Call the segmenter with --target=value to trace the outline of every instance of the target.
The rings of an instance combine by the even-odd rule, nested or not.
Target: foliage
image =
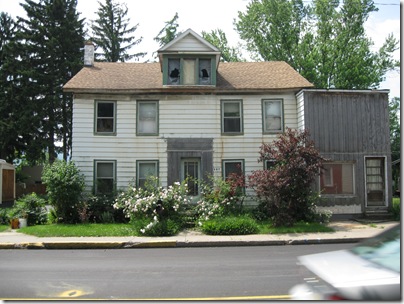
[[[400,198],[393,198],[392,206],[392,210],[391,211],[393,215],[394,220],[395,220],[399,221],[401,217],[401,202]]]
[[[181,223],[181,213],[186,205],[191,201],[188,195],[188,187],[185,181],[181,183],[177,182],[165,188],[158,186],[158,178],[150,177],[143,188],[130,186],[126,191],[119,194],[115,201],[114,208],[118,209],[122,209],[126,216],[133,222],[142,221],[142,224],[138,231],[146,235],[155,235],[156,231],[160,232],[166,228],[171,231],[172,222]]]
[[[400,150],[401,152],[401,139],[400,116],[400,97],[395,97],[390,100],[389,105],[389,116],[390,136],[391,150],[392,156],[392,161],[400,159],[401,155]],[[394,190],[398,188],[399,180],[400,173],[399,166],[393,166],[392,171],[393,176],[393,180],[395,183],[395,188]]]
[[[1,208],[0,211],[0,225],[9,225],[10,221],[9,213],[9,209],[3,208]]]
[[[28,144],[24,150],[29,162],[45,159],[45,152],[49,154],[49,161],[53,163],[58,153],[63,152],[63,156],[66,161],[71,146],[72,116],[72,95],[63,93],[63,85],[77,73],[82,66],[82,49],[84,42],[83,20],[79,20],[79,14],[76,10],[77,0],[43,0],[36,2],[28,0],[20,5],[24,8],[27,18],[18,18],[19,25],[15,43],[16,54],[12,59],[17,61],[19,67],[15,75],[12,79],[18,89],[15,93],[17,98],[21,98],[27,104],[27,109],[22,112],[14,112],[12,116],[18,118],[18,124],[30,131]],[[54,145],[58,141],[63,143],[61,147]]]
[[[263,144],[260,149],[260,156],[259,161],[271,161],[274,165],[267,170],[262,170],[254,171],[249,177],[249,184],[255,191],[259,202],[265,206],[266,212],[273,222],[273,225],[278,226],[284,225],[291,226],[295,222],[301,220],[306,220],[306,216],[312,213],[312,202],[313,192],[311,186],[321,167],[324,159],[315,148],[314,142],[310,140],[308,131],[304,131],[292,130],[288,128],[285,133],[278,136],[278,139],[270,144]]]
[[[233,47],[229,47],[227,38],[224,32],[220,29],[215,29],[217,30],[213,30],[209,33],[204,31],[202,31],[202,37],[207,41],[216,47],[221,51],[221,61],[224,62],[235,62],[244,61],[240,52],[238,48]]]
[[[27,225],[36,225],[45,224],[47,221],[47,210],[45,206],[46,204],[46,200],[42,198],[35,193],[31,193],[24,196],[18,199],[10,211],[9,215],[10,219],[13,218],[27,218]]]
[[[88,222],[97,223],[123,223],[127,222],[123,213],[121,209],[115,209],[113,205],[114,205],[115,201],[115,195],[110,195],[101,194],[97,195],[92,195],[86,198],[79,208],[79,214],[81,223],[90,223]]]
[[[202,231],[206,234],[211,235],[241,235],[254,234],[258,233],[259,229],[257,223],[251,218],[247,216],[230,216],[232,217],[216,218],[206,221],[204,221],[201,227]]]
[[[396,67],[397,63],[392,57],[393,52],[398,49],[398,41],[390,34],[378,52],[372,52],[373,44],[372,40],[365,35],[364,24],[368,18],[370,13],[378,11],[372,0],[357,1],[353,0],[338,1],[332,0],[319,0],[309,1],[305,6],[303,0],[253,0],[247,6],[247,11],[238,13],[238,19],[235,23],[236,29],[242,39],[246,41],[248,50],[258,59],[269,61],[285,61],[318,88],[361,89],[376,88],[384,79],[386,72]]]
[[[92,22],[92,29],[93,35],[92,39],[96,46],[96,50],[101,47],[102,52],[96,52],[96,58],[100,58],[101,61],[114,62],[124,62],[134,58],[138,60],[139,58],[144,56],[146,53],[129,54],[128,52],[133,46],[137,45],[142,41],[143,37],[136,39],[133,34],[138,28],[139,24],[129,27],[128,7],[124,4],[118,3],[113,0],[105,0],[105,4],[98,2],[100,6],[96,14],[98,18]]]
[[[199,181],[201,192],[201,197],[196,206],[196,212],[198,216],[198,224],[202,226],[202,222],[217,217],[221,217],[235,214],[241,210],[244,194],[243,189],[245,185],[244,179],[244,175],[240,174],[232,174],[226,179],[211,177],[209,182]]]
[[[46,185],[46,189],[50,203],[53,207],[58,218],[58,222],[65,223],[76,223],[79,221],[78,210],[79,204],[80,206],[81,196],[85,185],[84,178],[79,169],[75,166],[74,162],[67,162],[58,160],[52,164],[48,164],[44,166],[42,178],[43,181]]]
[[[165,45],[176,38],[177,34],[177,29],[179,25],[177,21],[178,19],[178,13],[176,12],[174,16],[170,21],[166,21],[164,26],[157,35],[154,39],[157,43],[158,42],[160,47],[164,46]]]

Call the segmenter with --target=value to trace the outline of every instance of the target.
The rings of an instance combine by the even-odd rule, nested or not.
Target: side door
[[[385,157],[365,157],[365,171],[366,193],[366,206],[387,206],[386,193],[386,161]]]

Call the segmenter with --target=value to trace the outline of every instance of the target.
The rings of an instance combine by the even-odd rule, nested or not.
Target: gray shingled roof
[[[297,90],[314,86],[298,73],[287,63],[278,61],[272,62],[238,62],[220,63],[218,68],[217,81],[216,87],[208,86],[163,86],[162,81],[162,73],[159,63],[118,63],[96,62],[93,67],[83,67],[81,71],[74,76],[64,87],[64,92],[87,93],[108,93],[112,92],[129,93],[155,93],[204,91],[213,93],[243,91],[260,91]]]

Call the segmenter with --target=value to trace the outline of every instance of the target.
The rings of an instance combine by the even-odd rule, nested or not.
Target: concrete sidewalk
[[[136,248],[191,247],[246,246],[281,245],[315,244],[334,243],[354,243],[381,233],[384,230],[396,225],[400,224],[400,222],[392,221],[368,224],[355,221],[334,221],[327,224],[336,231],[327,233],[311,233],[252,235],[218,236],[210,236],[191,230],[182,232],[176,236],[166,237],[45,237],[41,238],[20,233],[16,230],[13,230],[0,233],[0,249],[113,249]]]

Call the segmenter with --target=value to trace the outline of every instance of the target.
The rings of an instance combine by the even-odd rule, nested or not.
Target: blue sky
[[[122,0],[118,2],[127,3],[129,15],[134,24],[140,23],[136,34],[144,38],[134,51],[139,52],[147,51],[151,59],[151,54],[160,47],[153,39],[164,26],[164,21],[171,20],[177,11],[179,16],[178,22],[180,32],[190,28],[199,33],[203,30],[207,32],[219,28],[225,32],[231,46],[237,46],[238,36],[234,29],[233,22],[239,11],[244,11],[249,1],[245,0],[206,0],[202,1],[192,0],[177,0],[173,1],[161,0]],[[375,0],[375,5],[379,8],[378,12],[372,13],[365,27],[368,35],[375,43],[375,50],[379,49],[389,33],[393,33],[400,41],[400,12],[401,8],[399,0]],[[391,89],[390,97],[400,96],[400,73],[392,71],[387,76],[387,80],[381,84],[380,89]],[[88,20],[93,20],[98,7],[98,0],[78,0],[78,11]],[[5,11],[14,17],[25,13],[19,4],[20,0],[0,0],[0,11]],[[400,50],[395,53],[395,59],[400,59]]]

